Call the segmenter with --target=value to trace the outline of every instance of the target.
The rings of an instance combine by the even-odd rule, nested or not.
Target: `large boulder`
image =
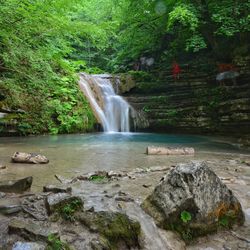
[[[216,231],[220,227],[229,227],[235,223],[240,224],[244,223],[244,217],[240,203],[234,195],[212,170],[208,168],[204,162],[190,162],[192,163],[180,164],[169,172],[156,187],[152,194],[143,202],[142,206],[156,221],[159,226],[163,228],[178,231],[182,236],[186,240],[194,237]]]
[[[32,184],[33,178],[34,177],[30,176],[22,179],[14,180],[4,181],[0,181],[0,190],[1,192],[12,193],[12,192],[17,193],[21,193],[25,191],[29,190]]]
[[[18,163],[23,163],[40,164],[45,164],[49,162],[49,160],[44,156],[39,154],[31,153],[19,152],[15,152],[11,159],[12,159],[13,162]]]

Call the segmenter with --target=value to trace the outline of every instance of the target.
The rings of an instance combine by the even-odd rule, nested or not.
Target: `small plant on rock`
[[[77,199],[73,201],[68,204],[67,204],[60,209],[59,212],[64,219],[67,220],[73,221],[75,220],[74,215],[74,213],[82,207],[82,204],[80,200]]]
[[[48,244],[46,248],[46,250],[70,250],[70,247],[65,243],[61,241],[59,237],[53,234],[50,234],[48,237]]]
[[[184,211],[181,212],[181,218],[182,222],[186,223],[192,219],[192,217],[190,213],[184,210]]]

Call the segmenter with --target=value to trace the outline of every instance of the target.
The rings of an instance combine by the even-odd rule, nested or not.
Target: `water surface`
[[[175,135],[142,133],[96,133],[94,134],[81,134],[67,135],[47,136],[25,137],[10,137],[0,138],[0,164],[7,165],[8,169],[0,172],[0,179],[13,179],[30,175],[34,176],[34,183],[33,188],[40,189],[43,185],[56,182],[54,175],[57,174],[67,177],[72,177],[77,175],[97,170],[127,170],[134,169],[138,167],[143,168],[168,164],[172,162],[176,162],[176,157],[179,161],[195,159],[203,155],[210,155],[232,153],[238,154],[243,153],[248,153],[241,150],[237,147],[224,141],[209,137],[189,135]],[[166,146],[181,146],[194,147],[196,151],[195,156],[149,156],[145,154],[147,145]],[[11,157],[15,151],[31,152],[43,154],[49,158],[50,163],[46,165],[16,164],[10,162]]]

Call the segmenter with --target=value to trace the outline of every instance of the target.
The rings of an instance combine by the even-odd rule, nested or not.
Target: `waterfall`
[[[81,72],[80,76],[80,80],[79,84],[81,89],[87,98],[89,102],[97,120],[102,124],[104,132],[130,132],[130,113],[134,113],[132,108],[125,99],[115,93],[114,89],[111,82],[109,75],[89,75]]]

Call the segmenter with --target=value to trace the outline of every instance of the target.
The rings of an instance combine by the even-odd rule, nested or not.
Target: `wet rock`
[[[17,241],[19,242],[16,242],[13,246],[12,250],[45,250],[45,246],[41,244],[33,242],[23,242]]]
[[[115,197],[115,200],[118,201],[130,202],[134,202],[134,199],[128,195],[128,194],[121,191],[119,191]]]
[[[107,177],[108,176],[108,172],[106,171],[94,171],[96,172],[92,172],[88,173],[87,177],[88,175],[88,179],[91,179],[91,177],[96,176],[103,177]]]
[[[0,216],[0,249],[7,249],[6,244],[7,246],[7,239],[8,231],[9,219],[1,215]]]
[[[139,222],[130,219],[127,215],[123,213],[106,211],[99,212],[85,212],[78,215],[78,220],[92,231],[98,233],[108,241],[108,245],[113,247],[111,249],[132,249],[140,247],[139,237],[141,232],[141,228]]]
[[[0,182],[0,191],[6,192],[9,193],[13,192],[16,193],[20,193],[25,191],[29,189],[31,189],[30,188],[32,184],[33,178],[34,177],[30,177],[32,176],[17,180],[3,181]]]
[[[24,163],[41,164],[45,164],[49,162],[49,161],[45,156],[38,154],[33,153],[15,152],[11,159],[12,159],[13,162],[18,163]]]
[[[170,169],[170,167],[166,166],[153,166],[149,168],[150,173],[151,172],[166,171]]]
[[[190,148],[186,147],[182,148],[162,147],[149,146],[148,148],[147,146],[147,154],[150,155],[193,155],[195,152],[194,148]]]
[[[216,231],[218,227],[222,226],[227,227],[235,223],[242,224],[244,221],[244,216],[242,210],[241,205],[237,199],[233,194],[214,172],[208,168],[206,164],[202,162],[193,162],[188,164],[181,164],[172,170],[163,178],[162,182],[158,185],[150,196],[143,202],[142,206],[156,221],[160,227],[173,230],[180,232],[183,238],[199,236]]]
[[[52,231],[48,228],[41,224],[30,221],[18,219],[13,219],[10,221],[9,228],[9,233],[13,234],[17,234],[25,239],[33,241],[48,241],[48,236],[54,235],[58,235],[56,231]]]
[[[31,197],[24,199],[22,203],[22,208],[24,212],[34,218],[39,221],[43,221],[47,220],[48,216],[47,215],[47,211],[45,207],[45,204],[43,199],[34,198],[30,199]]]
[[[56,194],[52,194],[48,196],[47,197],[45,201],[46,208],[49,215],[58,210],[64,206],[72,202],[77,201],[82,207],[83,203],[82,201],[79,197],[73,196],[69,195],[71,194],[65,193],[58,193]]]
[[[132,171],[128,173],[130,174],[142,174],[147,172],[148,171],[142,168],[137,168]]]
[[[14,198],[12,199],[8,198],[6,199],[4,198],[0,200],[0,213],[3,214],[7,215],[19,212],[22,210],[21,203],[19,199],[14,199]]]
[[[81,175],[77,176],[77,179],[80,180],[85,180],[83,181],[88,180],[89,177],[87,173],[86,175]]]
[[[70,193],[72,192],[72,188],[70,187],[61,187],[53,185],[48,185],[43,187],[43,192],[47,192],[58,193]]]
[[[109,178],[116,177],[122,177],[126,176],[126,173],[121,171],[115,171],[117,172],[113,171],[109,171],[107,174],[107,175]]]
[[[143,187],[148,188],[152,186],[151,184],[143,184]]]

